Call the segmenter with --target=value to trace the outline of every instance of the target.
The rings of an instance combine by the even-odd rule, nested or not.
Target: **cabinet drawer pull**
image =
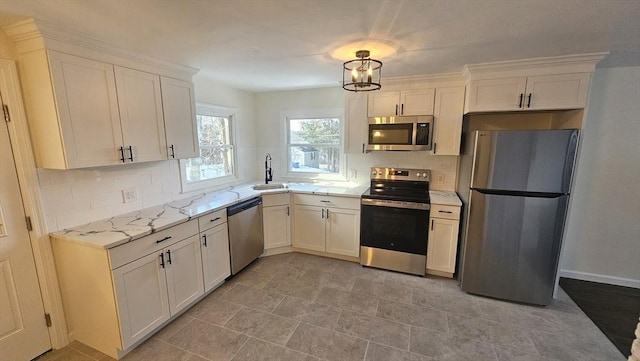
[[[395,115],[398,115],[398,104],[396,104],[395,107]]]
[[[519,106],[517,107],[522,108],[523,106],[524,93],[521,93],[519,99]]]
[[[170,157],[173,159],[175,159],[175,154],[174,145],[173,144],[169,146],[171,147],[169,147],[171,151]]]
[[[156,241],[156,243],[160,243],[170,239],[173,237],[171,236],[167,236],[161,239]]]
[[[528,96],[528,99],[527,108],[530,108],[531,104],[532,93],[531,92]]]
[[[325,203],[331,203],[331,201],[327,200],[320,200],[320,202]]]
[[[128,148],[128,149],[130,153],[130,155],[129,159],[132,163],[134,160],[132,147],[131,144]]]
[[[403,115],[404,114],[404,110],[403,110],[404,108],[404,104],[401,104],[401,110],[400,114]]]
[[[329,211],[327,208],[326,213],[326,218],[329,219]]]
[[[290,208],[288,205],[286,208],[286,212],[287,216],[290,216]]]
[[[442,213],[451,214],[454,212],[450,211],[440,210],[437,212]]]
[[[167,254],[168,258],[167,261],[170,266],[172,264],[171,255],[171,251],[169,250],[167,250]]]
[[[324,220],[325,209],[322,209],[322,213],[321,218],[323,218]]]
[[[221,218],[222,217],[217,217],[215,218],[210,220],[210,222],[214,222],[220,220]]]
[[[204,243],[203,244],[204,247],[207,247],[207,236],[205,233],[203,236]]]
[[[161,253],[160,256],[161,261],[160,262],[160,266],[163,268],[165,268],[164,255],[164,253]]]
[[[431,220],[431,230],[433,230],[434,224],[434,220]]]
[[[120,147],[119,148],[121,154],[121,158],[120,159],[124,164],[125,162],[124,146],[123,148],[122,146]]]

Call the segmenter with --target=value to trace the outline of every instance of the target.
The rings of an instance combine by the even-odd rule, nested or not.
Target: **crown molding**
[[[551,57],[545,57],[487,63],[471,64],[465,65],[462,71],[462,75],[467,81],[473,78],[495,77],[496,73],[500,73],[500,75],[537,75],[567,73],[594,72],[596,64],[609,54],[609,52],[600,52],[596,53],[577,54]]]
[[[40,20],[31,18],[2,28],[10,39],[15,42],[19,53],[23,53],[43,48],[65,52],[80,56],[91,57],[97,60],[112,62],[117,65],[127,66],[144,65],[152,68],[163,75],[170,74],[182,78],[189,79],[199,71],[198,69],[143,56],[133,52],[110,44]]]

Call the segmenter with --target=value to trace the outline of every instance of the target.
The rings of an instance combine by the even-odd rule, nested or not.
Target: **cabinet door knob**
[[[329,219],[329,211],[327,208],[326,213],[326,218]]]
[[[173,144],[169,146],[171,147],[169,147],[171,151],[170,157],[174,159],[175,159],[175,154],[174,145]]]
[[[163,268],[165,268],[164,255],[164,253],[161,253],[160,256],[160,266]]]
[[[207,247],[207,236],[205,233],[203,236],[204,243],[203,241],[203,246],[206,247]]]
[[[121,155],[120,159],[121,161],[121,162],[125,163],[125,160],[124,147],[122,146],[120,147],[119,148]]]
[[[288,205],[286,208],[286,215],[289,216],[290,216],[290,208]]]
[[[130,155],[129,159],[132,163],[134,161],[133,150],[132,151],[132,147],[131,144],[128,148],[128,149],[130,153]]]
[[[323,218],[324,220],[325,209],[322,209],[322,213],[321,218]]]
[[[169,250],[167,250],[167,254],[168,258],[167,261],[170,266],[172,264],[171,255],[171,251]]]

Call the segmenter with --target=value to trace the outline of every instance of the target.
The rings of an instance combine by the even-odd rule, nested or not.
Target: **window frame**
[[[231,158],[233,163],[232,170],[232,174],[220,177],[192,182],[188,184],[186,174],[186,167],[188,159],[180,159],[179,163],[181,187],[183,193],[210,188],[227,184],[232,183],[238,180],[237,161],[237,148],[235,120],[236,109],[222,106],[204,103],[196,103],[196,116],[200,115],[220,117],[225,117],[229,118],[229,136],[232,154]],[[200,153],[200,141],[198,137],[198,153]]]
[[[340,108],[321,108],[319,109],[303,109],[285,110],[281,111],[281,124],[284,141],[281,150],[282,157],[281,168],[285,170],[283,178],[295,180],[296,179],[307,181],[311,180],[328,181],[347,181],[346,172],[347,165],[346,154],[344,147],[345,141],[345,123],[344,110]],[[339,163],[340,169],[339,173],[295,172],[290,170],[291,160],[291,152],[290,154],[291,145],[289,137],[290,133],[290,119],[320,119],[322,118],[335,118],[339,119],[340,125],[340,143],[336,145],[340,151]]]

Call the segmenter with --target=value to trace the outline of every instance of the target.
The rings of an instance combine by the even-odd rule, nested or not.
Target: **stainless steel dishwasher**
[[[263,252],[264,248],[264,244],[262,208],[262,201],[260,197],[256,197],[227,208],[229,235],[231,266],[231,274],[235,275],[245,267],[259,257]]]

